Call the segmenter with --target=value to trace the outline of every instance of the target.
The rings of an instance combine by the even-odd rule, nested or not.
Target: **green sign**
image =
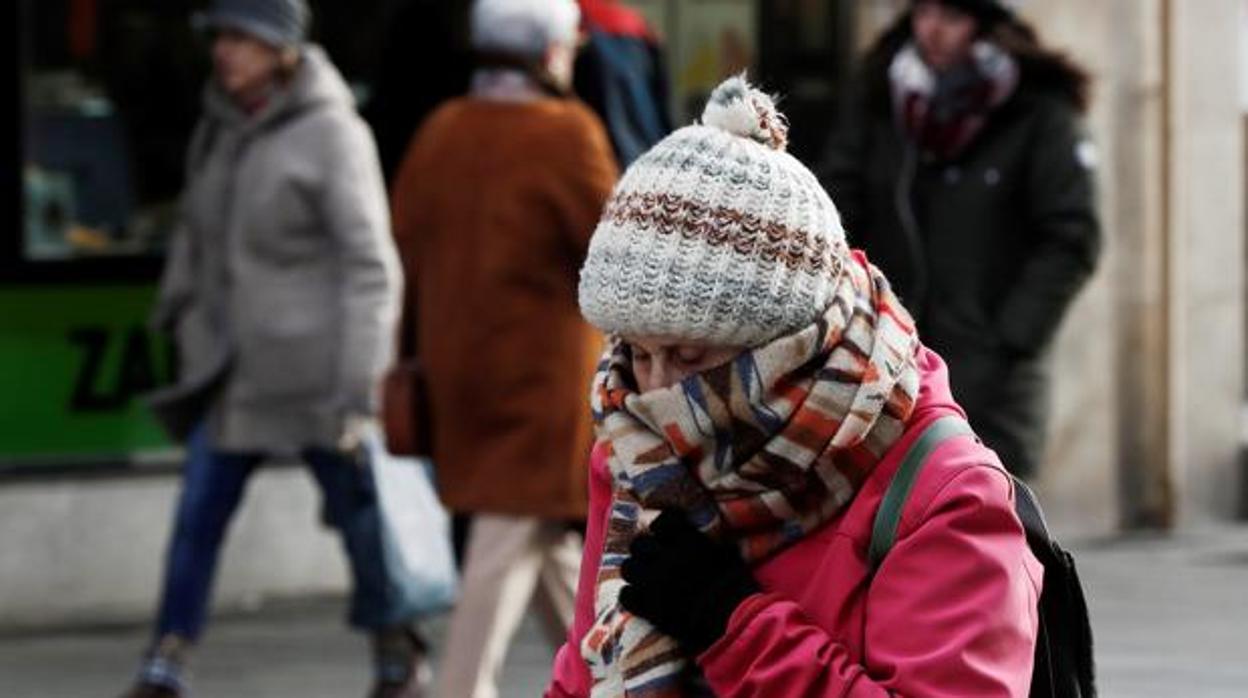
[[[78,462],[132,457],[170,448],[167,439],[138,397],[171,378],[174,357],[167,343],[157,338],[144,324],[155,293],[150,285],[114,285],[108,286],[0,287],[0,391],[0,464]]]

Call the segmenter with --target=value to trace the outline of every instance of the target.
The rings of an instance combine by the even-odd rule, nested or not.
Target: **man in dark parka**
[[[883,269],[918,322],[923,340],[948,360],[955,395],[979,434],[1015,474],[1033,476],[1043,454],[1050,388],[1049,350],[1067,309],[1092,272],[1102,244],[1093,188],[1094,150],[1081,131],[1080,116],[1087,104],[1088,78],[1076,65],[1040,46],[1032,29],[996,0],[918,0],[869,51],[819,175],[843,214],[850,240]]]

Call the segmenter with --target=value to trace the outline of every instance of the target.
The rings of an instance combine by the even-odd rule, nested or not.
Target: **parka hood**
[[[1063,53],[1044,47],[1031,26],[1019,17],[1010,16],[984,38],[999,45],[1018,62],[1020,73],[1019,92],[1046,95],[1067,102],[1080,113],[1088,109],[1090,78],[1084,69]],[[912,38],[911,25],[911,13],[905,12],[881,34],[864,55],[859,86],[873,110],[891,111],[888,84],[888,70],[893,58]],[[999,36],[1008,36],[1008,43],[1000,43]]]
[[[313,44],[305,44],[300,50],[300,60],[294,75],[288,83],[277,90],[258,115],[252,117],[244,113],[211,78],[205,87],[203,100],[205,115],[226,125],[249,129],[259,129],[311,110],[335,106],[351,109],[355,106],[354,96],[338,69],[332,64],[322,48]]]

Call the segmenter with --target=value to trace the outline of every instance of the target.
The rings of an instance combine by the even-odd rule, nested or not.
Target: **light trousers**
[[[468,538],[459,599],[452,615],[438,675],[436,695],[442,698],[497,698],[499,678],[508,647],[531,601],[535,606],[544,631],[554,649],[564,642],[573,618],[583,540],[563,522],[536,518],[484,514],[474,516]]]

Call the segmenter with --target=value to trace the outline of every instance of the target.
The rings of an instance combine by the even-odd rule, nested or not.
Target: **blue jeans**
[[[252,473],[267,457],[262,453],[226,453],[213,450],[208,442],[207,429],[200,425],[189,439],[183,486],[167,556],[162,598],[156,627],[157,635],[175,634],[194,641],[202,633],[223,537]],[[331,450],[306,450],[302,455],[322,490],[325,520],[340,532],[351,570],[353,585],[349,615],[350,625],[363,630],[410,623],[416,614],[402,606],[401,597],[390,580],[384,560],[380,512],[370,472]]]

